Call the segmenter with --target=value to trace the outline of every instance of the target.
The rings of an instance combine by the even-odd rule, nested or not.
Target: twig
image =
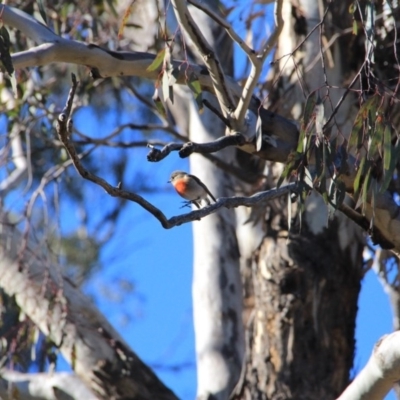
[[[160,150],[151,145],[147,146],[151,149],[147,157],[148,161],[155,162],[161,161],[164,158],[169,155],[171,151],[179,151],[179,155],[181,158],[185,158],[189,156],[193,153],[202,153],[200,154],[214,153],[230,146],[243,146],[246,142],[246,138],[240,134],[222,137],[212,142],[204,143],[200,143],[188,142],[183,144],[169,143]]]
[[[338,101],[333,111],[328,119],[324,125],[323,128],[324,131],[335,116],[339,109],[341,105],[347,96],[359,77],[361,73],[364,68],[367,61],[365,58],[363,63],[356,74],[353,79],[350,83],[341,97]]]
[[[153,144],[148,143],[147,145],[150,149],[150,150],[147,156],[147,160],[150,162],[158,162],[165,158],[166,157],[173,151],[180,151],[184,145],[185,144],[174,143],[170,143],[164,146],[161,150],[156,148],[155,148]]]
[[[329,10],[330,2],[327,7],[321,20],[311,29],[300,43],[289,53],[285,54],[271,62],[271,65],[273,65],[281,60],[285,57],[291,56],[292,57],[304,44],[314,32],[317,29],[324,23],[326,17]],[[326,47],[329,48],[329,46]]]
[[[224,117],[219,110],[210,103],[207,99],[203,99],[203,104],[219,118],[228,128],[232,129],[232,127],[229,119]]]
[[[387,249],[392,250],[396,255],[396,250],[394,250],[395,244],[390,241],[385,236],[379,229],[379,228],[373,225],[371,230],[371,222],[365,217],[350,207],[343,203],[337,208],[350,219],[353,221],[372,237],[371,238],[374,244],[379,244],[383,249]]]
[[[277,0],[275,10],[275,30],[259,53],[248,46],[233,29],[231,25],[225,21],[219,16],[207,7],[194,0],[188,0],[188,2],[205,13],[226,30],[227,34],[236,42],[247,55],[252,67],[249,76],[243,89],[234,113],[232,116],[234,126],[239,129],[243,126],[246,113],[248,109],[261,73],[265,60],[268,56],[275,45],[283,28],[282,9],[282,4],[283,0]]]
[[[283,28],[282,7],[283,0],[277,0],[275,7],[275,27],[274,31],[267,41],[260,52],[256,53],[249,53],[248,56],[252,65],[250,73],[247,79],[237,106],[233,116],[241,127],[242,126],[256,86],[260,77],[265,60],[274,47],[278,39]]]
[[[193,42],[201,55],[209,73],[224,117],[229,118],[232,112],[235,108],[235,103],[230,89],[226,82],[226,78],[221,66],[219,59],[215,52],[205,39],[199,28],[193,19],[187,7],[186,1],[182,0],[171,0],[173,5],[175,14],[179,24],[186,32]]]
[[[245,41],[243,41],[241,37],[234,31],[231,25],[225,20],[218,15],[205,5],[201,4],[194,0],[188,0],[188,3],[201,10],[226,30],[227,34],[231,37],[231,39],[237,43],[245,53],[249,56],[255,53],[254,49],[250,48]]]
[[[138,194],[123,190],[119,187],[110,185],[107,181],[85,169],[75,148],[69,138],[72,128],[71,112],[73,100],[78,83],[74,74],[72,74],[72,87],[69,93],[66,106],[63,111],[58,117],[57,132],[61,141],[65,147],[77,171],[83,178],[92,182],[100,186],[111,196],[125,199],[137,203],[156,218],[166,230],[182,224],[199,220],[215,212],[222,207],[231,208],[242,206],[250,207],[262,202],[274,199],[290,192],[295,192],[297,187],[296,182],[280,188],[257,193],[249,197],[240,197],[222,198],[218,199],[216,203],[195,211],[185,214],[167,219],[163,212],[150,203]]]

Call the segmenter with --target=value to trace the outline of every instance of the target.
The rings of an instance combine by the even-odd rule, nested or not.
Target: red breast
[[[174,186],[177,192],[181,195],[185,195],[185,194],[187,191],[188,183],[183,179],[179,179],[174,182]]]

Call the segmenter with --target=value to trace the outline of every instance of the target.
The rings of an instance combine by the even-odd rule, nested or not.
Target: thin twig
[[[206,66],[213,84],[214,89],[224,117],[229,118],[230,114],[235,108],[235,103],[230,89],[227,84],[225,75],[217,55],[214,50],[209,44],[203,35],[201,31],[193,19],[187,7],[186,1],[182,0],[171,0],[177,20],[182,29],[184,29],[195,45],[201,55]]]
[[[183,144],[171,143],[166,145],[160,150],[151,145],[147,146],[151,148],[151,150],[147,156],[148,161],[155,162],[160,161],[171,153],[171,151],[179,151],[179,156],[184,159],[194,153],[202,153],[200,154],[214,153],[230,146],[243,146],[246,142],[246,138],[240,134],[221,137],[212,142],[204,143],[200,143],[188,142]]]
[[[224,117],[218,109],[211,104],[211,102],[206,99],[203,99],[203,104],[219,118],[228,128],[232,129],[232,127],[229,119]]]
[[[282,7],[283,0],[277,0],[276,2],[274,14],[275,14],[275,27],[274,31],[263,47],[260,52],[248,55],[252,65],[250,73],[247,79],[237,106],[234,113],[234,117],[240,126],[242,126],[257,84],[262,71],[262,68],[266,59],[276,44],[283,28]]]
[[[215,212],[222,207],[231,208],[242,206],[252,207],[256,204],[270,200],[288,193],[296,191],[297,184],[293,183],[280,188],[257,193],[249,197],[240,197],[222,198],[218,199],[216,203],[195,211],[185,214],[167,219],[163,212],[139,195],[122,189],[118,186],[112,186],[105,180],[90,172],[82,165],[81,160],[69,138],[72,129],[71,116],[72,106],[73,100],[78,83],[75,76],[72,73],[72,87],[69,93],[66,106],[58,118],[57,132],[78,173],[85,179],[91,181],[100,186],[111,196],[125,199],[137,203],[156,218],[166,230],[182,224],[199,220]]]
[[[201,10],[217,23],[224,28],[233,41],[235,41],[248,56],[255,54],[255,50],[250,47],[247,44],[233,29],[231,25],[208,7],[205,5],[201,4],[194,0],[188,0],[188,3]]]

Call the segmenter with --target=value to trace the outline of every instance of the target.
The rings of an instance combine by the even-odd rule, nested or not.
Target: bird
[[[203,182],[197,177],[193,175],[187,173],[183,171],[175,171],[171,173],[169,182],[173,185],[177,193],[182,197],[187,200],[187,204],[192,203],[199,209],[202,200],[206,201],[208,206],[211,203],[209,197],[216,202],[215,198]]]

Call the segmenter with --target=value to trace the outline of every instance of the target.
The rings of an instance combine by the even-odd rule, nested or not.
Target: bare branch
[[[69,40],[57,35],[48,28],[24,12],[6,5],[1,5],[2,15],[2,22],[19,30],[41,45],[12,55],[12,61],[15,69],[37,66],[46,65],[56,62],[70,63],[87,66],[91,71],[94,78],[105,78],[115,76],[136,76],[156,80],[161,70],[149,71],[147,69],[155,59],[155,55],[141,52],[134,52],[112,51],[102,48],[94,44],[87,44],[77,41]],[[172,61],[173,66],[177,73],[177,84],[187,84],[187,76],[195,75],[202,87],[213,92],[213,84],[208,73],[203,67],[189,64],[185,61]],[[226,78],[233,92],[239,95],[241,89],[232,79]]]
[[[376,343],[371,356],[367,364],[337,400],[350,400],[359,399],[368,400],[383,399],[393,386],[393,382],[398,381],[400,376],[399,360],[400,356],[398,352],[400,348],[400,332],[398,331],[384,336]]]
[[[231,113],[235,108],[235,103],[230,89],[226,82],[226,78],[219,60],[215,52],[208,43],[201,32],[201,31],[193,19],[184,0],[172,0],[173,5],[176,17],[181,28],[185,30],[185,31],[193,42],[201,55],[208,70],[220,105],[224,116],[229,117]]]
[[[163,149],[159,150],[150,145],[149,146],[151,149],[147,157],[148,161],[157,162],[169,155],[171,151],[179,151],[179,156],[184,159],[194,153],[199,153],[203,154],[212,153],[219,151],[227,147],[232,146],[241,146],[245,144],[246,138],[240,134],[232,135],[232,136],[222,137],[212,142],[204,143],[199,143],[189,142],[182,144],[171,143],[163,147]]]
[[[229,129],[232,129],[231,123],[229,119],[224,117],[218,109],[211,104],[211,102],[206,99],[203,99],[203,104],[219,118]]]
[[[45,65],[56,62],[77,64],[87,66],[91,70],[93,77],[134,76],[155,80],[159,77],[161,67],[153,72],[147,70],[156,57],[152,54],[137,52],[122,52],[110,51],[91,44],[87,44],[66,39],[58,36],[27,14],[6,5],[2,5],[3,14],[2,19],[5,24],[15,27],[28,36],[34,38],[39,42],[44,44],[12,55],[13,64],[15,69]],[[256,114],[258,109],[263,122],[263,137],[268,138],[274,136],[273,142],[279,145],[271,149],[270,145],[271,141],[266,141],[262,151],[256,154],[261,158],[270,157],[270,160],[284,162],[290,152],[297,143],[298,132],[296,127],[287,119],[260,107],[260,101],[253,97],[251,107]],[[214,82],[209,73],[204,67],[190,64],[186,61],[171,61],[174,69],[177,73],[177,84],[187,84],[187,76],[196,76],[203,90],[215,93]],[[226,86],[228,91],[237,99],[242,95],[242,88],[229,76],[220,75],[221,85]],[[248,145],[242,147],[243,150],[251,153],[255,153],[255,145]],[[230,116],[226,119],[231,120]]]
[[[2,22],[15,28],[25,33],[25,35],[34,41],[39,44],[46,43],[56,43],[62,38],[54,33],[51,29],[39,22],[34,18],[28,14],[16,8],[10,7],[6,5],[2,4],[0,7],[0,13]]]
[[[228,34],[242,49],[247,55],[252,65],[252,69],[244,87],[235,111],[232,117],[236,122],[233,124],[237,127],[241,128],[243,125],[246,113],[248,109],[256,86],[260,77],[265,60],[273,49],[283,28],[282,9],[282,4],[283,0],[277,0],[275,10],[275,30],[261,50],[258,53],[247,45],[233,29],[232,26],[207,7],[194,0],[189,0],[188,2],[205,13],[211,18],[225,29]]]
[[[167,144],[160,150],[156,148],[152,144],[148,144],[150,151],[147,156],[147,160],[151,162],[156,162],[160,161],[166,157],[173,151],[180,151],[184,145],[185,144],[174,143],[171,143]]]
[[[282,6],[283,0],[277,0],[275,7],[275,27],[274,31],[259,53],[247,53],[252,65],[250,73],[247,79],[234,114],[234,118],[239,122],[239,126],[243,125],[246,113],[248,109],[256,86],[262,71],[263,64],[275,45],[282,30],[284,22],[282,16]]]
[[[379,228],[378,226],[374,225],[371,228],[371,222],[363,215],[362,215],[347,205],[343,203],[337,208],[345,215],[359,226],[366,232],[370,235],[373,243],[380,245],[384,249],[393,249],[396,245],[386,237]],[[395,250],[392,251],[395,252]]]
[[[237,34],[229,23],[218,15],[205,5],[201,4],[194,0],[188,0],[188,3],[203,11],[206,14],[221,26],[224,28],[233,41],[235,41],[241,48],[249,57],[255,53],[254,49],[250,48],[244,40]]]
[[[186,223],[198,220],[214,212],[223,207],[229,208],[243,206],[252,206],[260,202],[270,200],[292,191],[296,191],[296,184],[291,184],[280,188],[258,193],[250,197],[243,197],[221,198],[216,203],[197,211],[168,219],[161,211],[138,194],[123,190],[118,186],[113,186],[103,179],[84,168],[78,155],[75,148],[69,138],[72,129],[71,110],[72,101],[78,84],[73,74],[72,80],[73,84],[68,97],[66,106],[58,118],[57,131],[60,139],[71,158],[73,164],[78,172],[83,178],[93,182],[100,186],[110,195],[132,201],[138,204],[160,221],[161,225],[166,229]],[[232,140],[224,137],[222,142]],[[234,135],[233,140],[236,140]]]

